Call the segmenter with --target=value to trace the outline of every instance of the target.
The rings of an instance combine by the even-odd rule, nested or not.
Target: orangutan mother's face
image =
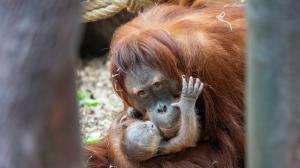
[[[171,78],[157,70],[145,65],[137,65],[132,68],[127,74],[124,81],[129,100],[134,109],[138,111],[143,114],[144,119],[149,119],[163,132],[165,137],[172,137],[176,134],[180,124],[179,118],[180,116],[180,111],[172,106],[170,105],[176,102],[180,91],[177,85],[177,81]]]

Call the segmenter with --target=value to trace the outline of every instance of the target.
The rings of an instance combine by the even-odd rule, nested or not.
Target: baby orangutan
[[[188,84],[183,77],[182,84],[182,90],[179,102],[171,104],[172,106],[180,112],[180,127],[176,137],[167,140],[161,133],[161,132],[155,124],[155,121],[143,121],[132,118],[130,116],[124,121],[121,119],[112,125],[110,136],[112,141],[111,148],[117,156],[113,156],[113,161],[118,167],[120,162],[122,167],[133,167],[138,165],[138,162],[144,161],[156,156],[179,152],[185,148],[195,146],[199,137],[199,127],[198,118],[195,111],[195,104],[198,97],[203,89],[203,83],[197,78],[194,84],[194,79],[190,76]],[[196,132],[197,136],[190,137],[189,134],[191,131]],[[124,161],[129,164],[124,166]],[[172,113],[167,113],[171,117]]]

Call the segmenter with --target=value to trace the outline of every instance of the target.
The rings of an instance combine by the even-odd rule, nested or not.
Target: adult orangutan
[[[180,151],[179,153],[156,157],[139,163],[139,167],[209,167],[232,168],[243,167],[244,149],[244,72],[245,38],[245,21],[243,9],[238,7],[193,9],[175,6],[160,5],[146,12],[118,29],[113,38],[110,51],[112,82],[116,91],[124,101],[125,107],[132,107],[140,115],[143,120],[151,120],[158,128],[166,139],[171,139],[180,133],[180,121],[176,114],[165,117],[172,109],[171,104],[177,100],[181,92],[181,75],[190,76],[201,79],[205,85],[202,94],[197,98],[195,109],[200,117],[199,124],[200,134],[197,145]],[[86,147],[90,153],[90,167],[97,167],[106,166],[109,162],[113,164],[118,151],[113,151],[110,147],[114,142],[109,136],[97,145]],[[188,144],[189,139],[198,136],[199,132],[190,132],[191,134],[184,140]]]
[[[141,167],[140,162],[145,161],[156,156],[164,155],[172,153],[178,152],[188,147],[196,146],[198,138],[199,127],[195,110],[195,104],[199,95],[203,88],[203,82],[202,84],[198,78],[193,85],[193,78],[190,76],[188,84],[183,77],[183,85],[179,103],[172,104],[172,110],[163,116],[167,119],[172,118],[172,116],[178,112],[180,113],[179,121],[180,120],[178,135],[170,139],[164,139],[164,135],[160,131],[155,124],[155,119],[151,121],[143,121],[128,117],[128,119],[124,121],[122,114],[116,118],[109,131],[110,146],[111,158],[116,166],[121,167]],[[188,136],[193,135],[193,138]]]

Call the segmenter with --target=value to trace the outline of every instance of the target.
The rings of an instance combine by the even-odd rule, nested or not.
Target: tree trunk
[[[279,0],[275,1],[247,0],[248,5],[247,7],[249,39],[248,42],[249,46],[248,57],[248,98],[247,102],[248,124],[248,168],[300,168],[300,106],[300,80],[299,76],[300,70],[300,19],[299,14],[300,4],[300,0]]]
[[[74,64],[78,45],[80,29],[80,2],[71,0],[0,0],[0,35],[2,42],[0,46],[0,149],[0,168],[7,168],[78,168],[83,167],[80,143],[78,116],[76,105],[75,94]]]

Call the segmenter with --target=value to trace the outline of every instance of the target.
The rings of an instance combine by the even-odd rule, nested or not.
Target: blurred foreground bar
[[[249,48],[248,53],[248,64],[247,111],[247,139],[248,143],[247,150],[248,154],[247,161],[248,168],[300,168],[300,17],[299,13],[300,7],[300,0],[247,0],[248,30],[249,30],[248,39]]]
[[[82,168],[82,155],[80,141],[78,118],[75,97],[75,89],[74,64],[79,41],[80,27],[80,2],[72,0],[49,0],[45,1],[37,0],[0,0],[0,35],[1,39],[0,50],[0,168]]]

